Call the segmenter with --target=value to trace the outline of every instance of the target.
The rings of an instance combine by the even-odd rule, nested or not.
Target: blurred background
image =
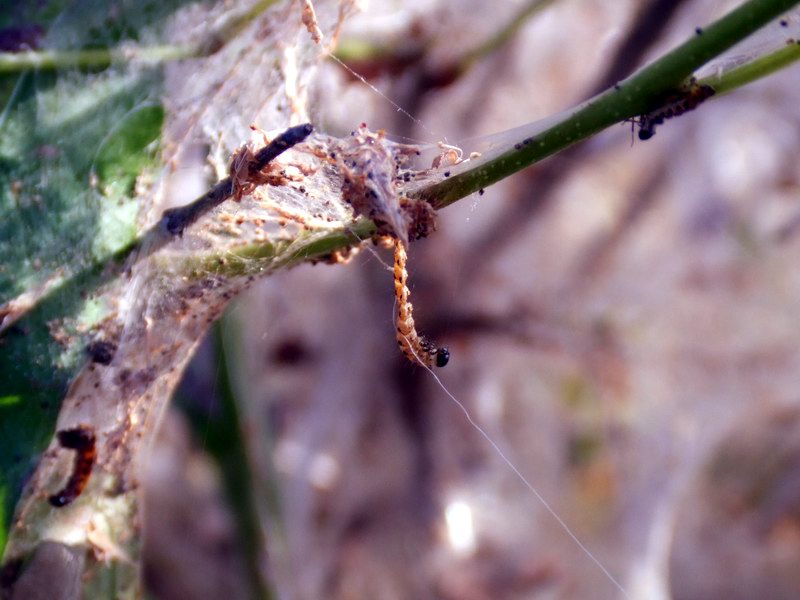
[[[800,598],[800,399],[798,395],[800,204],[800,68],[790,68],[662,125],[653,139],[641,143],[624,124],[439,212],[439,232],[409,248],[410,282],[418,327],[452,352],[450,364],[436,375],[581,541],[634,599]],[[270,597],[293,598],[455,599],[616,598],[622,595],[473,426],[428,372],[407,362],[394,342],[391,254],[378,248],[337,266],[304,266],[265,279],[231,307],[187,371],[147,467],[144,575],[153,599]],[[318,67],[311,90],[311,118],[322,132],[344,136],[362,121],[400,141],[449,142],[470,150],[470,140],[549,116],[620,80],[738,3],[704,0],[425,1],[370,0],[344,23],[338,56],[378,89],[377,93],[331,59]],[[485,43],[514,23],[495,45]],[[411,120],[381,94],[413,115]]]

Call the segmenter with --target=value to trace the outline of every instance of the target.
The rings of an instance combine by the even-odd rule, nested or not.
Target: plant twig
[[[466,71],[477,61],[493,53],[510,41],[527,22],[529,18],[548,7],[555,0],[528,0],[509,20],[507,24],[489,38],[465,54],[458,62],[456,70],[460,72]]]
[[[196,57],[201,55],[198,47],[193,45],[164,45],[141,47],[123,45],[112,48],[95,48],[80,50],[42,50],[13,53],[7,52],[0,53],[0,73],[11,73],[32,70],[57,70],[71,68],[105,68],[115,63],[137,61],[149,63],[160,63]]]
[[[702,66],[796,4],[797,0],[750,0],[704,29],[698,29],[695,36],[653,63],[600,95],[571,111],[550,127],[533,135],[524,135],[504,149],[490,155],[451,169],[452,176],[434,184],[413,190],[411,196],[429,201],[435,208],[439,209],[529,166],[614,124],[655,110],[684,84],[696,69]]]
[[[179,235],[183,233],[184,229],[193,223],[202,216],[232,196],[235,191],[235,184],[231,177],[226,177],[217,183],[204,195],[187,205],[165,211],[162,220],[167,231],[173,235]],[[269,163],[282,153],[306,139],[313,132],[313,127],[309,122],[286,130],[258,152],[248,165],[248,172],[257,173],[263,170]]]
[[[221,319],[213,329],[213,341],[220,367],[216,374],[216,389],[219,406],[213,417],[207,415],[198,429],[202,427],[206,449],[218,462],[228,500],[235,518],[252,599],[267,600],[275,597],[270,585],[265,576],[264,561],[267,555],[265,541],[258,515],[258,498],[251,461],[248,455],[245,440],[246,424],[239,409],[231,376],[231,357],[227,354],[223,337],[223,327]]]
[[[206,35],[204,40],[194,44],[141,46],[126,43],[116,47],[81,49],[83,50],[34,50],[22,52],[0,52],[0,74],[38,70],[58,70],[70,68],[104,68],[113,64],[137,61],[154,64],[199,57],[209,56],[218,51],[263,12],[277,1],[275,0],[261,0],[250,7],[227,15]]]
[[[653,110],[698,68],[796,4],[798,0],[750,0],[660,59],[596,98],[567,113],[552,126],[534,135],[524,136],[493,155],[449,168],[452,176],[428,185],[404,190],[409,196],[429,201],[437,210],[584,139],[613,124]],[[202,270],[235,277],[253,269],[253,260],[267,261],[270,270],[324,257],[334,251],[355,245],[370,237],[377,230],[372,222],[361,219],[340,229],[301,233],[293,241],[265,241],[237,247],[236,256],[209,254],[187,259],[186,273]],[[80,282],[87,274],[99,283],[114,274],[114,268],[126,257],[137,251],[146,256],[161,247],[190,222],[231,195],[231,180],[226,178],[182,213],[166,213],[160,224],[105,260],[99,261],[73,278]],[[97,281],[97,273],[109,274]],[[724,75],[718,84],[725,88]],[[738,77],[738,70],[729,72]]]
[[[698,84],[711,86],[715,91],[717,96],[728,93],[736,89],[773,73],[800,59],[800,39],[790,39],[786,39],[786,45],[773,52],[765,54],[743,65],[718,74],[713,74],[698,80]]]
[[[465,264],[474,264],[478,270],[491,263],[491,256],[497,255],[502,249],[514,243],[518,234],[525,230],[527,224],[551,204],[556,190],[560,182],[565,180],[573,168],[582,164],[594,147],[590,145],[576,145],[567,149],[554,159],[538,165],[536,170],[526,172],[525,181],[516,186],[513,201],[507,204],[506,208],[486,225],[464,257]],[[584,93],[580,98],[589,98],[602,92],[631,73],[647,51],[659,38],[672,21],[672,17],[685,0],[650,0],[640,10],[612,56],[606,69]],[[481,278],[471,278],[473,282]]]

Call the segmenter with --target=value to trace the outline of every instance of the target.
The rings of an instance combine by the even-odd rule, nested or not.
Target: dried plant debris
[[[181,235],[185,228],[193,223],[204,214],[231,197],[239,202],[243,194],[251,194],[257,186],[269,183],[285,184],[285,178],[277,178],[269,164],[282,153],[306,139],[314,129],[309,123],[294,127],[291,127],[256,152],[249,143],[241,147],[234,155],[231,161],[230,171],[231,175],[217,184],[205,195],[191,204],[178,208],[165,211],[163,220],[166,230],[173,235]]]
[[[398,239],[407,245],[409,239],[420,239],[435,230],[435,210],[427,203],[402,196],[402,188],[419,174],[412,168],[412,160],[421,154],[419,146],[395,143],[388,140],[384,131],[371,132],[363,122],[348,138],[338,140],[332,137],[327,140],[327,158],[336,168],[341,178],[341,196],[353,209],[356,215],[368,218],[376,224],[378,235]]]
[[[410,198],[402,192],[414,182],[429,178],[435,169],[416,171],[411,164],[422,152],[419,146],[391,142],[383,131],[371,132],[364,123],[349,136],[343,139],[312,132],[313,126],[306,124],[287,129],[271,140],[267,134],[253,125],[254,139],[238,148],[233,154],[228,167],[229,176],[217,183],[205,196],[186,206],[165,211],[163,221],[165,229],[172,235],[181,234],[207,212],[213,211],[213,219],[192,231],[195,236],[204,237],[215,253],[247,244],[267,243],[295,239],[298,228],[308,231],[328,232],[334,229],[349,230],[355,216],[373,220],[377,229],[375,238],[388,237],[405,242],[425,237],[436,229],[436,213],[429,203]],[[238,203],[221,205],[230,197]],[[219,236],[223,236],[230,241],[221,245]],[[290,149],[294,150],[278,160],[278,156]]]
[[[312,134],[312,125],[306,124],[289,128],[270,141],[268,135],[254,126],[255,140],[242,145],[234,152],[229,164],[229,176],[220,181],[202,198],[186,206],[164,212],[164,227],[171,235],[181,234],[207,212],[213,211],[213,219],[192,230],[194,236],[203,237],[216,252],[247,244],[267,243],[295,238],[297,230],[285,229],[291,224],[308,231],[347,230],[354,216],[364,216],[376,222],[379,236],[389,236],[407,240],[425,236],[435,228],[435,214],[428,204],[401,197],[400,187],[418,174],[407,166],[411,158],[419,153],[418,147],[396,144],[388,140],[382,132],[374,133],[363,127],[344,140],[321,134]],[[222,203],[232,197],[239,205]],[[281,153],[291,148],[292,152],[275,160]],[[227,238],[228,242],[220,241],[219,236]]]
[[[301,0],[302,22],[304,24],[315,43],[320,44],[323,38],[323,34],[319,26],[315,9],[311,0]]]

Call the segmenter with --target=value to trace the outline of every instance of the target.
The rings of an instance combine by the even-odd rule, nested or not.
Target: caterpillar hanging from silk
[[[394,250],[394,282],[397,305],[397,311],[395,320],[397,341],[402,351],[409,360],[427,367],[443,367],[449,362],[449,350],[444,347],[437,347],[417,332],[413,317],[413,306],[409,299],[410,293],[407,284],[408,273],[406,267],[407,255],[403,242],[396,238]]]

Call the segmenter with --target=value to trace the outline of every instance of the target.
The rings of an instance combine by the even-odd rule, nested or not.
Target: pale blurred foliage
[[[440,212],[438,232],[410,249],[412,295],[420,328],[451,348],[451,363],[436,373],[593,554],[637,598],[800,598],[800,447],[797,443],[800,279],[796,260],[800,239],[788,227],[800,214],[797,158],[800,147],[800,69],[793,67],[663,125],[652,141],[632,143],[627,125],[603,132],[578,157],[562,159],[565,174],[546,204],[508,240],[498,235],[492,250],[475,254],[475,243],[498,214],[535,199],[527,193],[538,166]],[[363,252],[346,266],[307,266],[266,279],[233,308],[236,371],[246,423],[246,441],[263,484],[280,490],[282,513],[261,515],[269,536],[269,567],[284,598],[614,598],[620,594],[469,423],[428,372],[407,363],[394,343],[391,276],[386,251]],[[329,133],[343,135],[362,121],[391,133],[431,142],[484,135],[546,116],[582,99],[630,24],[640,3],[564,0],[530,21],[510,44],[476,65],[465,77],[414,102],[418,126],[332,62],[320,68],[311,116]],[[433,42],[426,59],[433,64],[464,52],[504,23],[516,2],[375,2],[350,21],[344,35],[399,45],[414,29]],[[199,521],[218,519],[217,509],[202,508],[215,491],[181,473],[191,461],[177,425],[168,425],[161,453],[175,457],[173,489],[190,499],[171,510],[196,512]],[[726,3],[686,2],[650,57],[673,45],[726,9]],[[408,100],[407,78],[383,76],[373,83],[402,106]],[[163,530],[159,544],[197,544],[211,535],[228,544],[231,533],[186,533],[173,540]],[[189,572],[209,574],[201,559],[192,554]],[[212,584],[194,598],[221,596]]]

